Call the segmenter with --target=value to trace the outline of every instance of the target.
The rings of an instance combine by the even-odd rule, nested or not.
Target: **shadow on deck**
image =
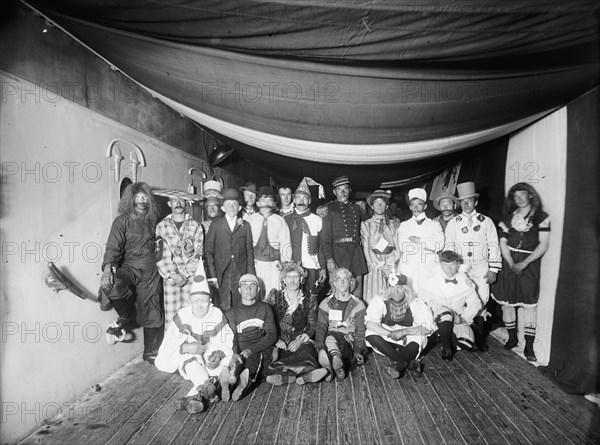
[[[424,361],[426,368],[423,377],[410,373],[399,380],[391,380],[385,371],[388,360],[376,354],[369,355],[366,365],[353,371],[346,380],[301,386],[296,384],[274,387],[264,382],[240,402],[220,402],[205,412],[193,415],[175,409],[174,400],[185,395],[192,384],[176,374],[168,375],[141,361],[131,362],[103,384],[101,392],[88,392],[69,414],[46,422],[19,443],[26,444],[52,443],[61,444],[145,444],[190,443],[223,444],[444,444],[474,443],[481,444],[600,444],[600,409],[580,396],[568,395],[531,365],[510,351],[505,351],[497,340],[490,338],[490,351],[486,353],[457,353],[452,363],[441,360],[438,349],[432,351]]]

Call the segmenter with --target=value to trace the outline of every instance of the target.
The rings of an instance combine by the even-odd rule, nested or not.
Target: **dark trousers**
[[[412,360],[416,359],[419,350],[419,346],[416,342],[411,342],[404,346],[389,342],[379,335],[370,335],[365,338],[371,345],[372,347],[386,356],[396,363],[409,362]]]
[[[224,312],[232,307],[241,303],[241,296],[238,289],[239,284],[239,280],[241,276],[234,262],[230,262],[223,275],[222,281],[219,285],[218,292],[218,300],[215,305]]]
[[[125,264],[114,273],[114,285],[107,295],[120,318],[126,319],[130,325],[135,321],[144,328],[164,328],[164,310],[162,301],[163,283],[156,267],[136,267]]]

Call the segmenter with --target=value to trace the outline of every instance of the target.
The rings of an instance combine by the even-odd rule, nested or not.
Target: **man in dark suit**
[[[240,206],[239,192],[235,189],[228,189],[223,192],[223,203],[221,208],[225,215],[211,223],[205,242],[205,254],[208,271],[208,282],[218,288],[218,299],[215,303],[221,310],[225,311],[241,302],[241,296],[238,287],[238,281],[243,274],[256,274],[254,262],[252,234],[248,223],[237,217]]]

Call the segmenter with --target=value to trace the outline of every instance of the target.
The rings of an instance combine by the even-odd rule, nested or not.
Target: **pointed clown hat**
[[[192,280],[192,283],[190,292],[190,296],[197,294],[206,294],[210,296],[210,291],[207,280],[203,259],[204,258],[200,257],[198,262],[198,266],[195,275]]]
[[[309,177],[304,177],[301,181],[298,187],[295,192],[295,194],[302,194],[311,197],[309,186],[318,186],[319,190],[318,194],[320,199],[325,199],[324,189],[322,185]]]

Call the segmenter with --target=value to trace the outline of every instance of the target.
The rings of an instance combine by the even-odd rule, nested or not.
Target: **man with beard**
[[[162,257],[157,263],[158,270],[163,279],[164,293],[165,329],[167,329],[177,311],[188,304],[188,299],[192,285],[191,278],[195,275],[203,253],[204,234],[202,226],[185,212],[186,202],[191,202],[193,198],[189,195],[179,190],[154,191],[154,195],[165,196],[169,198],[168,205],[173,212],[166,217],[156,226],[156,236],[162,249]]]
[[[292,213],[294,209],[294,204],[292,200],[293,199],[292,190],[290,186],[286,184],[280,184],[277,189],[280,203],[280,207],[279,214],[283,217]]]
[[[318,185],[320,189],[320,195],[324,196],[323,187],[312,179],[305,177],[300,183],[294,195],[295,209],[284,217],[290,230],[292,253],[292,261],[300,263],[307,272],[305,283],[308,292],[315,295],[319,287],[325,280],[327,275],[326,268],[326,261],[320,245],[320,238],[323,222],[321,217],[310,212],[311,196],[309,185]]]
[[[362,283],[363,275],[368,271],[366,261],[361,243],[360,226],[362,221],[367,220],[367,216],[358,205],[348,202],[351,190],[348,176],[342,176],[333,180],[334,194],[337,200],[329,204],[327,216],[323,219],[322,242],[324,252],[327,262],[327,267],[331,281],[335,269],[342,267],[348,269],[354,277],[356,285],[355,289],[350,289],[351,294],[362,300]]]
[[[249,215],[248,220],[252,233],[256,273],[261,285],[258,296],[262,300],[273,289],[281,290],[281,282],[279,276],[281,262],[290,261],[291,252],[290,245],[290,231],[283,217],[274,213],[275,205],[275,197],[271,187],[263,186],[258,189],[258,198],[257,205],[260,212]]]
[[[142,181],[127,186],[119,205],[119,214],[113,222],[107,243],[102,265],[101,287],[117,312],[119,318],[107,331],[107,339],[112,343],[119,341],[131,341],[133,337],[131,330],[138,325],[144,328],[144,360],[153,363],[164,334],[164,317],[161,302],[162,282],[156,265],[157,255],[155,241],[155,229],[159,213],[159,208],[148,185]]]
[[[439,222],[444,232],[446,231],[446,228],[450,220],[456,216],[456,208],[458,201],[454,195],[447,192],[442,192],[439,196],[435,198],[433,202],[434,208],[441,212],[439,216],[433,219],[433,221]]]

